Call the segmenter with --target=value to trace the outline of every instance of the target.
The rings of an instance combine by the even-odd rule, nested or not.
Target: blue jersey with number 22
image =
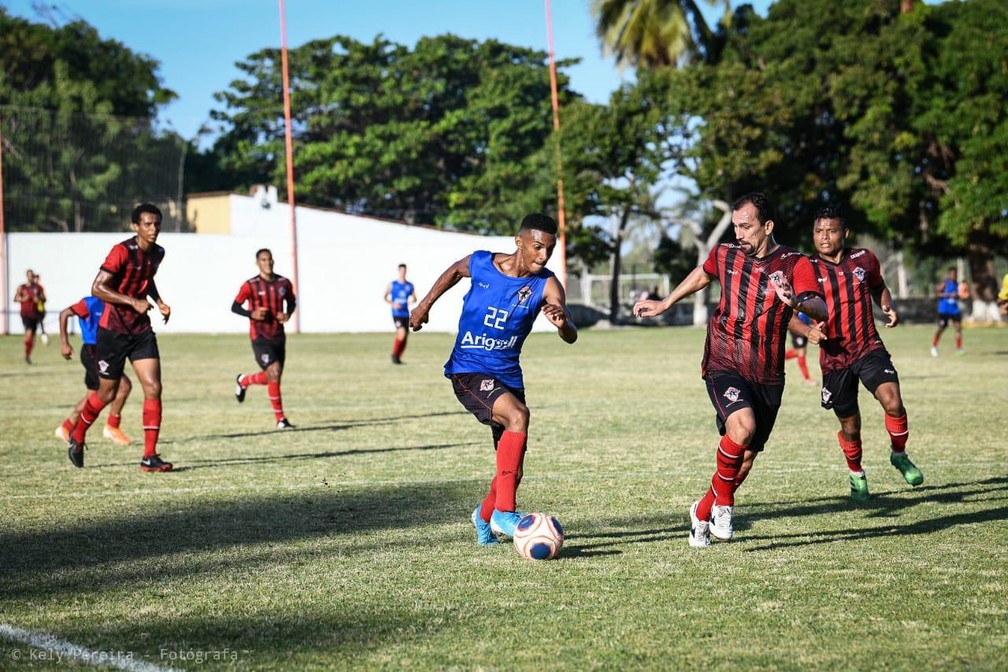
[[[548,279],[555,274],[545,268],[537,275],[525,277],[511,277],[503,274],[493,265],[493,252],[478,251],[471,254],[469,266],[472,284],[464,299],[457,338],[451,355],[445,366],[445,375],[464,373],[485,373],[493,376],[510,388],[524,388],[523,377],[519,362],[521,348],[533,325],[543,299],[543,293]]]

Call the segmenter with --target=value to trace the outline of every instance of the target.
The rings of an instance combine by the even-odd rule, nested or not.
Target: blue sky
[[[185,137],[193,137],[216,105],[212,93],[223,90],[240,74],[233,65],[258,49],[280,46],[279,0],[45,0],[55,19],[81,18],[96,28],[104,39],[114,39],[159,61],[162,84],[179,94],[179,99],[161,112],[161,121]],[[291,48],[312,40],[342,34],[368,42],[381,32],[388,39],[412,47],[420,36],[453,33],[462,37],[481,40],[496,38],[507,43],[547,50],[545,0],[286,0],[287,43]],[[551,0],[555,52],[558,59],[580,57],[583,63],[567,70],[574,89],[593,102],[604,102],[629,74],[621,75],[611,57],[604,58],[594,33],[589,0]],[[40,21],[31,0],[0,0],[11,14]],[[752,2],[761,13],[770,0]]]

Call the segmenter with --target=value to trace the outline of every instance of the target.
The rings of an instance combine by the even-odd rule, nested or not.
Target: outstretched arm
[[[410,326],[413,331],[419,331],[427,323],[430,309],[437,300],[464,277],[470,277],[469,264],[471,255],[467,255],[447,268],[435,282],[433,286],[410,314]]]
[[[566,343],[573,344],[577,339],[578,335],[577,330],[566,304],[566,298],[564,290],[558,279],[554,276],[548,280],[543,293],[543,301],[541,308],[543,314],[558,330],[558,334]]]
[[[708,286],[712,281],[712,277],[703,270],[702,266],[698,266],[682,281],[678,284],[668,296],[661,300],[645,299],[634,304],[633,313],[636,317],[651,317],[659,315],[665,312],[680,300]]]
[[[68,319],[74,314],[71,306],[60,311],[59,318],[59,327],[61,346],[61,354],[65,359],[70,360],[73,354],[73,350],[68,338]]]

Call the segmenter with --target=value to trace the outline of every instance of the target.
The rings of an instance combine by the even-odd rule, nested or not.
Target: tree
[[[550,181],[543,179],[551,164],[546,148],[552,132],[547,54],[490,40],[481,42],[445,35],[420,39],[413,50],[379,37],[368,45],[342,35],[310,42],[289,52],[296,174],[301,202],[461,230],[512,233],[520,216],[534,210],[547,211],[554,207]],[[279,50],[260,50],[238,65],[247,76],[216,96],[226,109],[213,111],[213,117],[226,128],[214,149],[224,170],[247,185],[257,182],[277,182],[283,179],[283,122]],[[562,105],[576,98],[561,72],[559,82]]]
[[[597,22],[596,33],[606,47],[614,54],[621,65],[649,67],[674,66],[681,62],[717,62],[723,43],[722,37],[711,30],[695,0],[592,0],[592,10]],[[730,2],[726,0],[707,0],[707,5],[724,7],[726,22],[730,14]]]

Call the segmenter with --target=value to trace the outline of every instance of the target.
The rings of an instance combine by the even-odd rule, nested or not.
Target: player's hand
[[[131,298],[131,304],[134,309],[135,310],[142,315],[146,313],[151,310],[152,306],[150,302],[145,298]]]
[[[559,329],[563,328],[567,322],[567,314],[565,310],[562,306],[546,302],[542,304],[541,310],[543,314],[553,325]]]
[[[826,322],[815,322],[810,325],[810,329],[806,337],[809,342],[817,345],[826,340],[825,331]]]
[[[163,317],[163,323],[166,324],[168,323],[171,313],[171,309],[169,305],[159,301],[158,306],[160,312]]]
[[[881,307],[883,314],[887,317],[888,321],[885,325],[886,328],[891,328],[897,326],[899,322],[899,316],[895,310],[891,305]]]
[[[794,297],[793,290],[789,282],[782,272],[779,271],[774,273],[770,276],[773,287],[778,298],[789,306],[793,307]]]
[[[264,321],[268,314],[267,308],[263,307],[257,307],[251,311],[250,318],[257,321]]]
[[[61,354],[65,360],[71,360],[73,355],[73,350],[71,345],[67,342],[63,342],[61,345]]]
[[[409,322],[411,330],[415,332],[420,331],[428,321],[428,309],[419,307],[412,311],[409,317]]]
[[[633,308],[633,315],[638,318],[647,317],[653,317],[659,315],[664,312],[661,300],[646,299],[636,302]]]
[[[284,323],[288,321],[289,317],[289,315],[285,313],[281,312],[276,314],[276,318],[278,322]]]

